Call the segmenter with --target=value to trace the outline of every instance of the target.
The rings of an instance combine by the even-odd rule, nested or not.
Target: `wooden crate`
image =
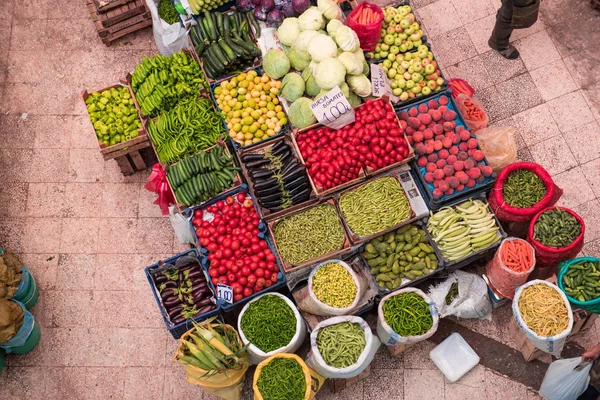
[[[120,5],[105,12],[99,12],[94,1],[95,0],[86,0],[88,1],[87,5],[91,16],[94,21],[99,20],[103,27],[107,28],[121,22],[140,14],[147,12],[148,10],[145,4],[144,0],[138,0],[128,1],[126,4]]]
[[[150,146],[150,142],[142,120],[142,125],[138,132],[138,136],[126,141],[108,147],[98,140],[99,150],[105,160],[115,159],[123,156],[127,154]],[[102,92],[114,88],[127,87],[132,97],[134,97],[131,87],[123,83],[119,83],[102,89],[89,91],[86,90],[82,91],[82,96],[84,103],[91,93],[96,92]],[[93,135],[96,136],[95,130]],[[139,108],[138,110],[138,118],[139,116]]]
[[[115,22],[111,25],[107,27],[103,25],[103,21],[100,17],[101,14],[91,12],[91,16],[98,34],[105,45],[109,46],[116,40],[126,35],[152,25],[152,20],[151,13],[144,7],[145,10],[141,13],[120,21],[119,22]]]
[[[99,13],[103,13],[107,11],[116,7],[118,7],[127,3],[131,1],[132,0],[93,0],[93,2],[95,6]]]
[[[149,141],[140,144],[140,146],[144,145],[146,147],[139,147],[135,150],[127,149],[127,153],[117,157],[115,159],[120,168],[123,175],[128,176],[152,167],[158,161],[150,145]]]

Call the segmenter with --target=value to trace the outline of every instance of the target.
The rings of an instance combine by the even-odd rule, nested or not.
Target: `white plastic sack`
[[[372,361],[380,345],[380,341],[372,332],[368,324],[362,318],[355,316],[339,316],[330,318],[321,322],[315,327],[310,336],[310,341],[311,349],[306,360],[307,365],[318,373],[328,378],[351,378],[359,375],[363,370],[367,368]],[[356,363],[344,368],[337,368],[327,365],[319,352],[317,342],[317,337],[319,330],[328,326],[345,322],[355,323],[360,325],[365,335],[366,344],[364,349]]]
[[[517,288],[512,305],[513,314],[520,329],[524,332],[526,336],[534,345],[536,347],[543,351],[551,354],[559,358],[564,345],[568,336],[571,332],[573,324],[573,313],[569,302],[565,294],[555,285],[543,280],[532,280]],[[528,327],[522,318],[520,314],[518,305],[520,296],[524,288],[535,284],[544,284],[550,286],[558,292],[562,298],[567,308],[569,320],[568,327],[562,332],[554,336],[550,337],[539,336]]]
[[[546,373],[540,388],[539,393],[545,400],[576,400],[586,389],[589,383],[589,373],[593,363],[582,363],[582,357],[575,358],[558,360],[551,363]]]
[[[368,282],[358,277],[358,276],[348,264],[340,260],[327,260],[314,267],[309,276],[308,281],[308,296],[302,304],[302,309],[314,315],[325,316],[330,316],[347,315],[356,307],[368,287]],[[336,308],[328,305],[322,302],[317,298],[312,289],[312,283],[313,277],[317,270],[323,266],[332,263],[336,263],[341,265],[350,273],[357,288],[356,296],[353,302],[348,307],[342,308]]]
[[[249,344],[248,348],[249,362],[254,365],[255,365],[275,354],[282,353],[294,353],[304,341],[306,333],[306,327],[303,319],[295,306],[290,299],[285,296],[278,293],[267,293],[253,299],[246,304],[238,316],[238,331],[241,339],[244,345]],[[261,350],[249,341],[245,336],[241,327],[241,320],[249,305],[263,297],[264,296],[278,296],[285,300],[288,305],[292,310],[296,318],[296,330],[295,334],[288,345],[274,350],[270,352],[266,353]]]
[[[176,234],[179,243],[184,244],[195,244],[195,237],[189,219],[182,214],[175,211],[175,206],[169,206],[169,219],[171,223],[172,227]]]
[[[439,315],[434,302],[424,293],[418,289],[410,287],[395,291],[382,298],[378,306],[377,327],[377,334],[381,342],[386,345],[407,345],[416,343],[427,339],[433,335],[437,330],[439,319]],[[383,315],[383,305],[388,298],[407,292],[415,292],[425,300],[429,306],[433,321],[432,327],[428,331],[421,335],[404,337],[393,331],[386,322]]]
[[[481,319],[491,319],[492,305],[488,295],[487,286],[484,280],[479,276],[474,274],[461,271],[455,271],[449,275],[448,279],[440,283],[434,287],[430,287],[429,295],[435,304],[441,318],[451,315],[461,318],[470,319],[474,318]],[[458,294],[448,306],[446,303],[446,297],[453,283],[458,283]]]
[[[164,55],[171,55],[188,47],[189,43],[186,30],[179,22],[170,25],[160,18],[157,7],[158,0],[146,0],[146,4],[152,15],[153,29],[155,42],[160,53]]]

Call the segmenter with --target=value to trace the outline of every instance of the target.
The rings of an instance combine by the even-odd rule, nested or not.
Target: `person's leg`
[[[579,400],[594,400],[598,399],[598,396],[600,393],[597,389],[590,385],[589,385],[584,393],[583,393],[576,399]]]
[[[488,43],[491,48],[497,50],[503,57],[510,59],[516,59],[519,55],[518,51],[512,46],[508,44],[513,30],[512,27],[512,0],[502,0],[502,5],[497,14],[494,29]]]

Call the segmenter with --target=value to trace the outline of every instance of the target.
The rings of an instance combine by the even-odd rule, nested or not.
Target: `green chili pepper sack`
[[[257,381],[257,386],[264,400],[303,400],[307,389],[306,380],[302,367],[295,359],[287,358],[275,358],[261,369],[260,375]]]
[[[285,346],[289,344],[296,332],[296,317],[293,311],[284,299],[274,295],[266,295],[251,303],[242,316],[240,327],[248,341],[264,352],[267,353]]]

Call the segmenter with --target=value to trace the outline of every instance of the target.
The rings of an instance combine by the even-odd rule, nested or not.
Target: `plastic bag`
[[[277,354],[270,357],[261,362],[257,367],[253,379],[254,400],[264,400],[264,399],[258,388],[257,384],[261,371],[268,363],[277,358],[293,358],[299,363],[303,370],[305,376],[306,386],[306,390],[304,400],[309,400],[314,399],[316,394],[321,388],[326,378],[322,376],[315,371],[309,368],[301,358],[295,354],[289,354],[284,353],[280,354]]]
[[[333,317],[321,322],[315,327],[310,336],[310,342],[311,350],[307,357],[306,362],[308,366],[320,374],[328,378],[351,378],[357,376],[369,366],[373,359],[380,345],[380,341],[372,332],[368,324],[362,318],[354,316],[347,316],[343,317]],[[335,325],[344,322],[358,323],[363,330],[366,343],[363,351],[355,364],[349,366],[344,368],[337,368],[330,366],[325,362],[320,353],[316,342],[319,330],[328,326]]]
[[[192,230],[192,226],[189,219],[182,214],[175,211],[175,206],[169,206],[169,219],[178,239],[179,243],[184,244],[195,244],[196,239]]]
[[[350,28],[355,31],[360,41],[360,46],[362,50],[366,52],[374,50],[380,38],[381,32],[381,28],[384,16],[382,9],[378,6],[374,4],[363,2],[356,7],[346,18],[345,23]],[[363,9],[369,9],[378,17],[376,22],[366,25],[362,24],[357,21],[358,16],[362,13]]]
[[[571,306],[565,294],[556,286],[544,280],[538,280],[537,279],[528,282],[518,288],[517,288],[512,306],[512,310],[517,324],[534,346],[543,351],[551,354],[559,358],[564,345],[571,332],[573,324],[573,315]],[[521,316],[519,309],[519,298],[524,288],[536,284],[544,284],[553,288],[560,294],[567,308],[569,320],[568,326],[563,332],[551,337],[541,336],[532,331],[526,324]]]
[[[329,260],[315,266],[311,272],[308,279],[308,297],[302,302],[301,309],[315,315],[323,316],[338,315],[346,315],[356,308],[362,296],[369,286],[370,283],[358,276],[348,264],[340,260]],[[317,298],[312,289],[312,283],[313,277],[317,270],[323,266],[332,263],[336,263],[342,265],[350,274],[357,288],[357,292],[354,300],[348,307],[342,308],[338,308],[330,306],[322,302]]]
[[[531,162],[517,162],[509,165],[500,172],[489,196],[488,201],[492,210],[499,220],[510,222],[528,222],[541,210],[556,203],[560,198],[563,192],[559,187],[555,185],[548,172],[541,165]],[[526,169],[534,173],[542,179],[547,189],[546,193],[542,199],[532,207],[526,208],[521,208],[510,206],[504,201],[503,194],[504,183],[510,173],[520,169]]]
[[[306,334],[306,326],[304,320],[291,300],[285,296],[278,293],[267,293],[253,299],[244,306],[238,317],[238,330],[241,338],[244,345],[249,344],[248,348],[249,360],[251,364],[258,364],[273,355],[280,353],[293,353],[299,348],[304,341]],[[241,327],[242,316],[251,304],[264,296],[270,296],[270,295],[280,297],[285,300],[292,310],[296,318],[296,331],[289,344],[285,346],[267,353],[264,352],[250,342],[245,336]]]
[[[436,307],[433,301],[424,293],[418,289],[409,287],[395,291],[382,298],[378,306],[377,327],[377,335],[383,344],[393,346],[398,344],[407,345],[417,343],[427,339],[433,335],[437,330],[439,319],[439,315]],[[433,321],[432,327],[428,331],[421,335],[404,337],[394,332],[386,322],[383,313],[383,305],[388,298],[404,293],[408,293],[410,292],[416,293],[420,296],[428,303]]]
[[[492,260],[490,260],[486,266],[486,273],[491,285],[500,294],[507,298],[511,299],[514,297],[515,289],[526,282],[528,277],[531,273],[536,265],[535,253],[532,247],[533,259],[531,265],[526,271],[520,272],[515,271],[509,268],[502,262],[500,254],[501,254],[503,247],[508,241],[520,241],[531,247],[531,245],[526,241],[522,239],[510,237],[502,241]]]
[[[160,18],[157,6],[158,0],[146,0],[146,4],[152,15],[153,29],[155,42],[160,53],[164,55],[171,55],[189,46],[186,29],[179,23],[180,22],[170,25]]]
[[[538,394],[547,400],[576,400],[586,389],[589,383],[589,373],[593,364],[589,363],[582,363],[582,357],[558,360],[551,363],[547,370]]]
[[[458,108],[465,121],[474,133],[486,128],[489,121],[488,116],[482,104],[475,99],[465,94],[462,93],[457,96],[455,101]],[[516,156],[516,147],[515,149],[515,158]],[[512,131],[512,132],[514,136],[514,131]],[[477,113],[477,116],[474,114]]]
[[[187,374],[187,379],[188,383],[201,386],[204,391],[227,400],[240,400],[244,381],[244,377],[249,365],[244,365],[241,369],[237,370],[230,369],[223,372],[210,375],[207,375],[207,371],[199,367],[188,364],[185,364],[185,370]],[[184,352],[183,346],[186,339],[189,339],[189,335],[195,331],[195,327],[183,334],[180,340],[176,355],[173,360],[178,360],[178,356],[182,356]],[[229,325],[225,325],[225,327],[234,331],[236,330]],[[242,359],[247,361],[247,355],[243,355]],[[239,336],[236,331],[236,337],[239,342]]]
[[[489,165],[495,172],[499,172],[508,165],[517,161],[517,146],[514,138],[515,132],[512,128],[504,128],[490,127],[477,131],[476,137]]]
[[[540,268],[552,266],[556,266],[562,261],[576,257],[582,249],[584,244],[585,223],[581,217],[573,211],[564,207],[558,207],[558,208],[567,212],[573,216],[579,223],[581,227],[581,231],[578,237],[569,245],[565,247],[559,248],[550,247],[543,244],[533,238],[534,234],[534,227],[537,220],[542,213],[549,210],[554,209],[554,207],[546,207],[535,215],[530,224],[528,233],[527,240],[533,247],[535,251],[536,265]]]
[[[559,286],[564,292],[563,280],[563,276],[568,272],[571,265],[585,261],[600,262],[600,258],[594,257],[580,257],[577,258],[561,262],[558,267],[559,274],[557,280]],[[580,301],[572,297],[567,294],[567,297],[572,304],[577,308],[583,309],[595,314],[600,314],[600,297],[587,301]]]
[[[441,318],[451,315],[461,318],[470,319],[475,318],[480,319],[491,318],[492,305],[489,299],[486,282],[479,276],[474,274],[461,271],[455,271],[449,275],[449,278],[435,286],[431,286],[428,294],[435,304]],[[455,282],[457,285],[457,294],[447,305],[446,298],[452,287]]]

